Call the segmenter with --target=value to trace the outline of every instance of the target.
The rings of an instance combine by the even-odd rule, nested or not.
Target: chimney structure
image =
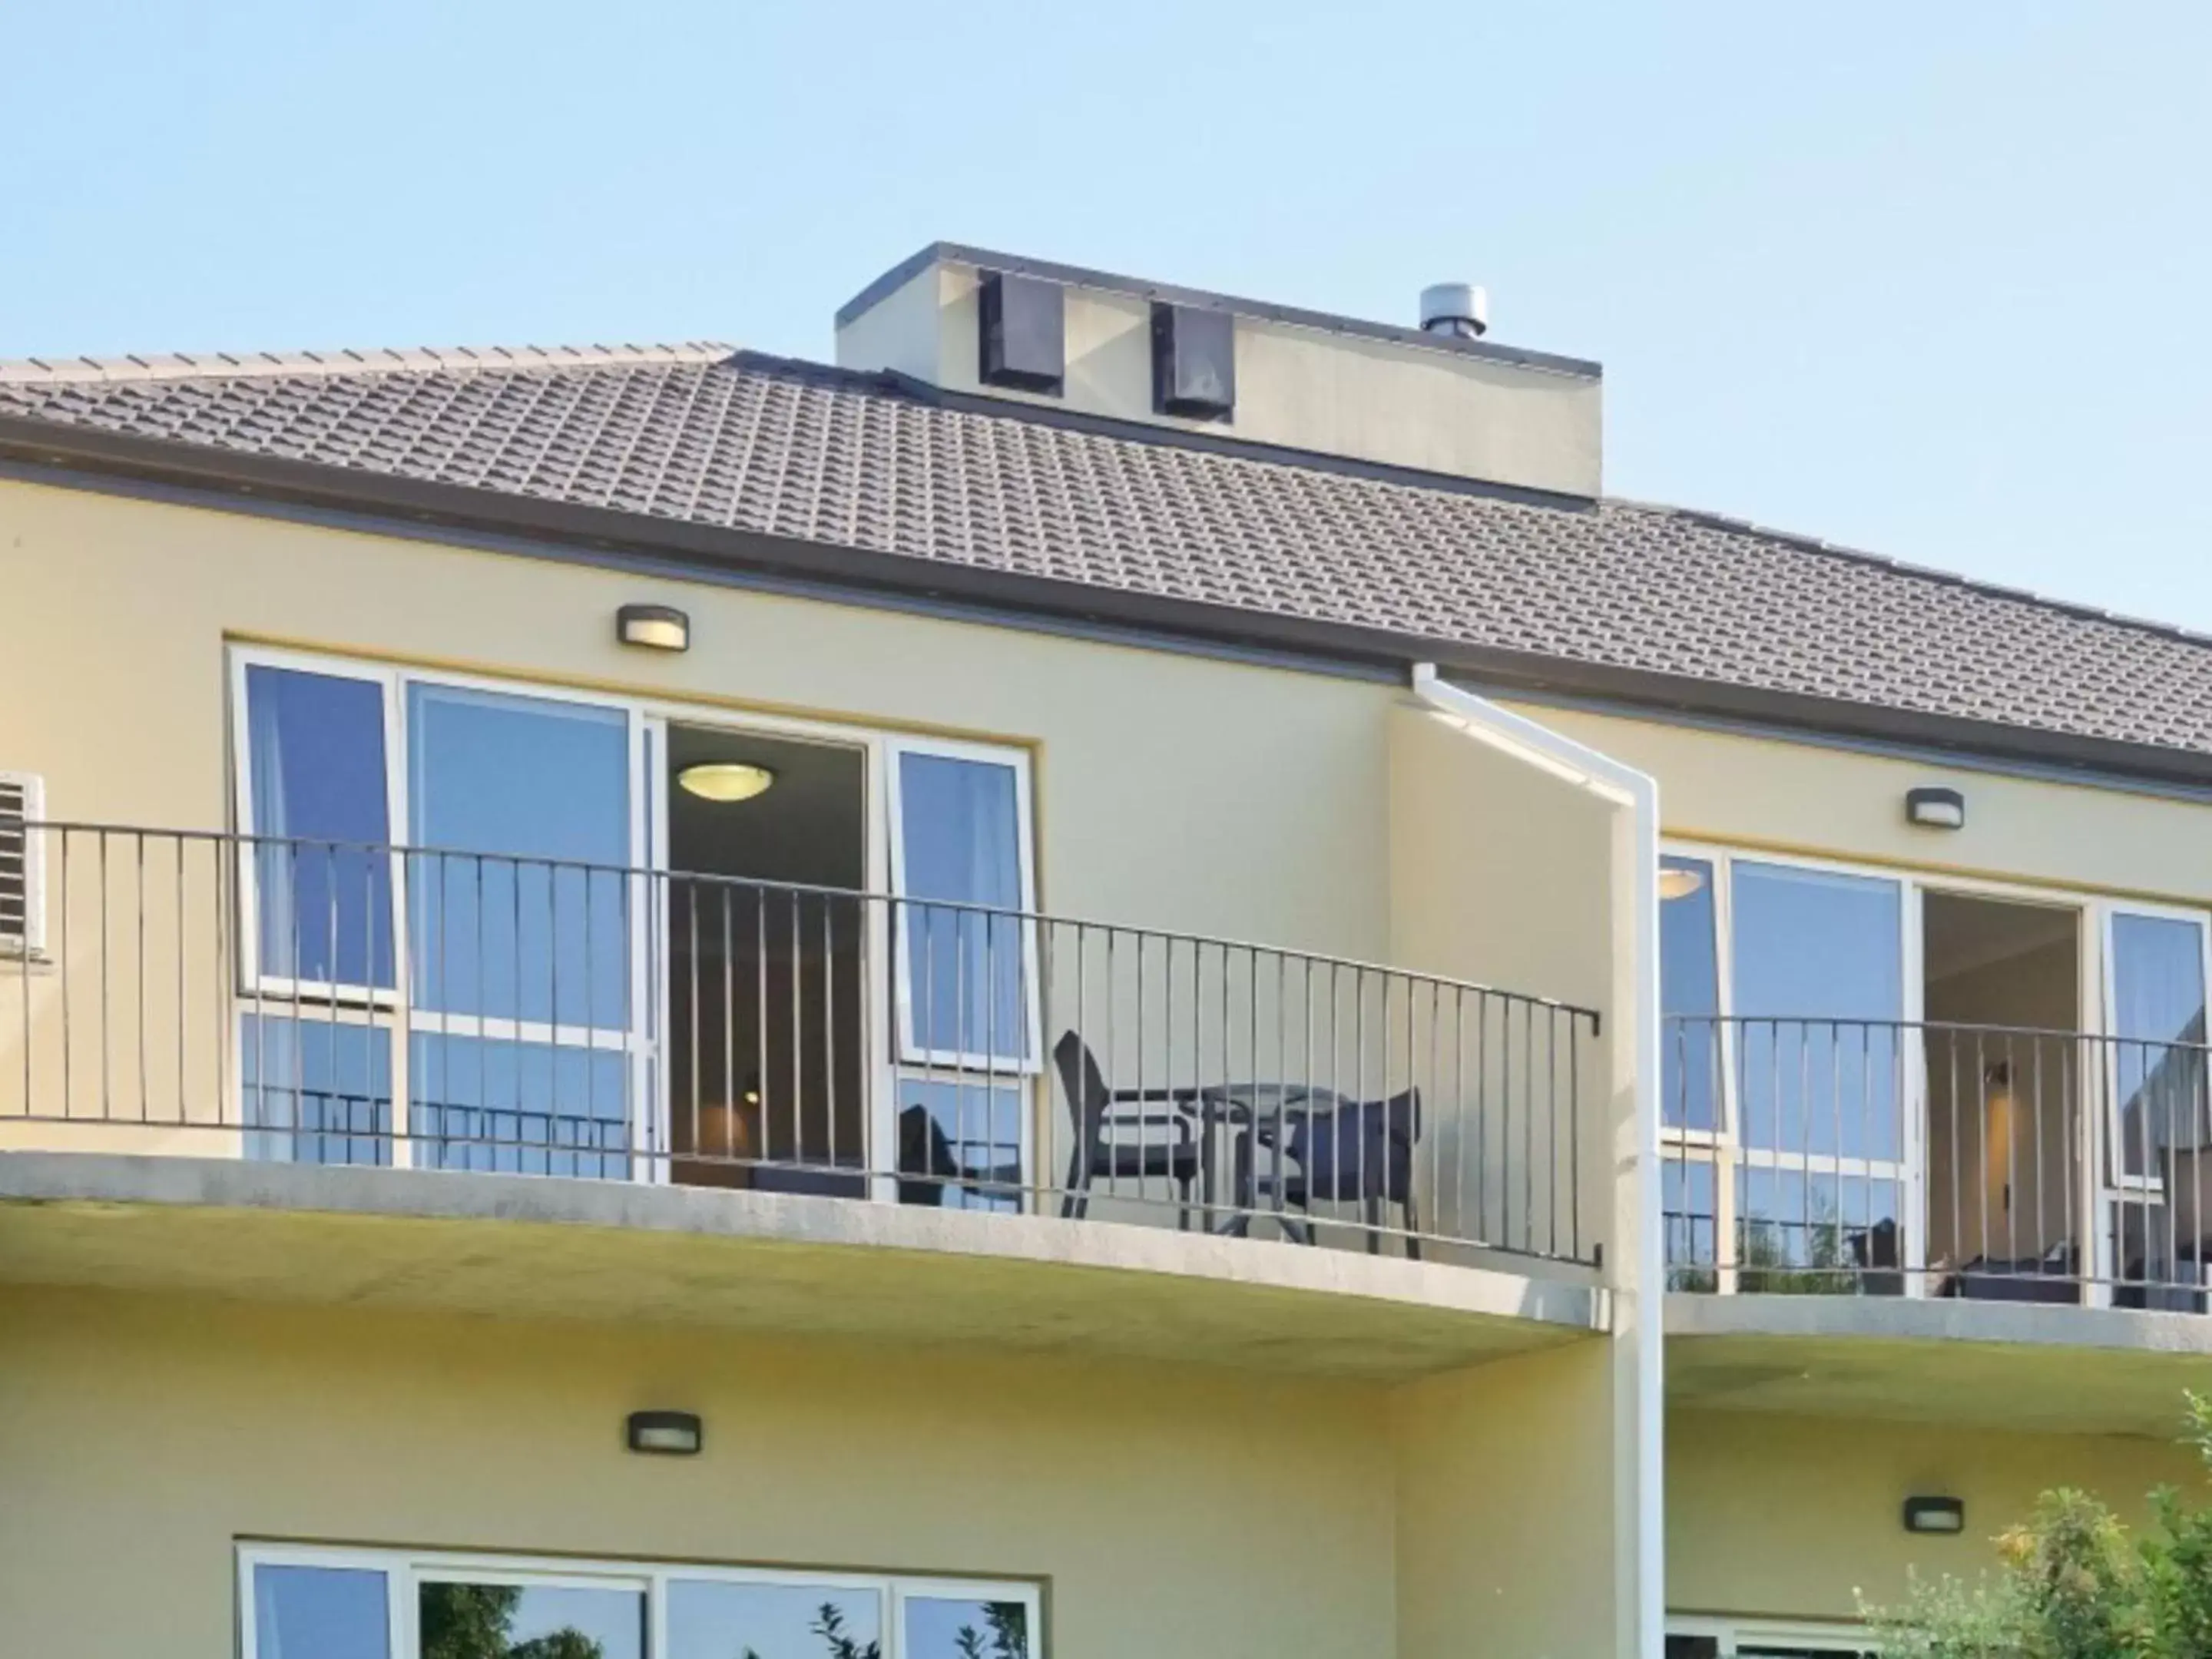
[[[1486,295],[1469,283],[1440,283],[1422,290],[1417,328],[1339,316],[939,242],[879,276],[836,313],[836,362],[846,368],[896,374],[945,392],[996,399],[1134,427],[1167,428],[1306,461],[1320,456],[1555,497],[1595,500],[1601,492],[1602,369],[1596,363],[1490,341]]]

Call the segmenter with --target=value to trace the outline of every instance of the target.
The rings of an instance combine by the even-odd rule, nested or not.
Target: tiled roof
[[[1620,501],[1553,507],[1423,481],[1289,463],[944,403],[896,381],[697,346],[334,355],[315,357],[12,365],[0,370],[0,415],[805,541],[1391,634],[1452,649],[1505,652],[1757,690],[2212,756],[2212,641],[1681,510]]]

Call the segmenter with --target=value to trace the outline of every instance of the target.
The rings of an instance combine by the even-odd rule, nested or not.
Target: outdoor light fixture
[[[1662,867],[1658,880],[1658,890],[1662,901],[1674,901],[1689,896],[1702,890],[1705,884],[1705,876],[1698,870],[1678,867]]]
[[[1905,799],[1907,820],[1915,825],[1943,830],[1962,830],[1966,822],[1966,805],[1963,794],[1955,789],[1934,786],[1909,789]]]
[[[617,617],[618,637],[623,643],[671,652],[683,652],[688,649],[690,624],[686,612],[665,605],[636,604],[620,606]]]
[[[757,797],[773,787],[776,774],[768,768],[744,763],[704,763],[684,767],[678,775],[678,783],[687,793],[715,803],[739,802]]]
[[[1965,1504],[1960,1498],[1943,1496],[1917,1496],[1905,1499],[1902,1519],[1906,1531],[1919,1534],[1957,1534],[1965,1528]]]
[[[695,1455],[702,1449],[702,1430],[701,1419],[694,1413],[662,1410],[648,1410],[632,1413],[626,1420],[627,1447],[635,1453],[672,1455]]]

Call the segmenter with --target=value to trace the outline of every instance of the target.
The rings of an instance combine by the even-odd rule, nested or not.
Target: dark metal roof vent
[[[1419,325],[1423,331],[1471,339],[1483,336],[1488,330],[1487,295],[1484,288],[1462,283],[1448,283],[1431,285],[1422,290],[1419,301]]]
[[[1060,284],[1044,278],[984,270],[979,289],[980,380],[986,384],[1057,396],[1063,389],[1065,366],[1064,295]]]
[[[1235,402],[1235,321],[1231,313],[1192,306],[1155,301],[1152,310],[1152,325],[1155,409],[1158,412],[1197,419],[1226,422],[1232,417]]]

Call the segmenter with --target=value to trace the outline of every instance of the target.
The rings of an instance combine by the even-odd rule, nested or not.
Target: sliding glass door
[[[242,942],[239,1036],[248,1157],[568,1176],[667,1177],[672,1158],[714,1150],[729,1164],[820,1165],[854,1186],[945,1205],[1014,1208],[1031,1180],[1033,1109],[1042,1068],[1030,775],[1025,755],[1003,747],[784,724],[708,726],[640,703],[287,653],[240,648],[233,664]],[[721,805],[690,801],[692,829],[714,843],[719,861],[696,876],[668,870],[671,718],[691,744],[783,732],[784,783]],[[681,1008],[690,1139],[671,1143],[665,1047],[673,1009]],[[850,835],[854,860],[833,873],[787,868],[793,843]],[[867,1146],[837,1144],[836,1113],[867,1078]],[[759,1122],[697,1146],[702,1106]],[[799,738],[858,757],[848,772],[800,765]],[[702,1065],[702,1033],[720,1036],[720,1067]],[[830,1133],[809,1134],[807,1102]]]
[[[1910,890],[1898,881],[1800,862],[1682,849],[1662,860],[1662,1194],[1673,1284],[1686,1289],[1838,1290],[1883,1284],[1868,1274],[1911,1267],[1917,1243],[1916,1046],[1906,1022],[1917,1012],[1908,979]]]

